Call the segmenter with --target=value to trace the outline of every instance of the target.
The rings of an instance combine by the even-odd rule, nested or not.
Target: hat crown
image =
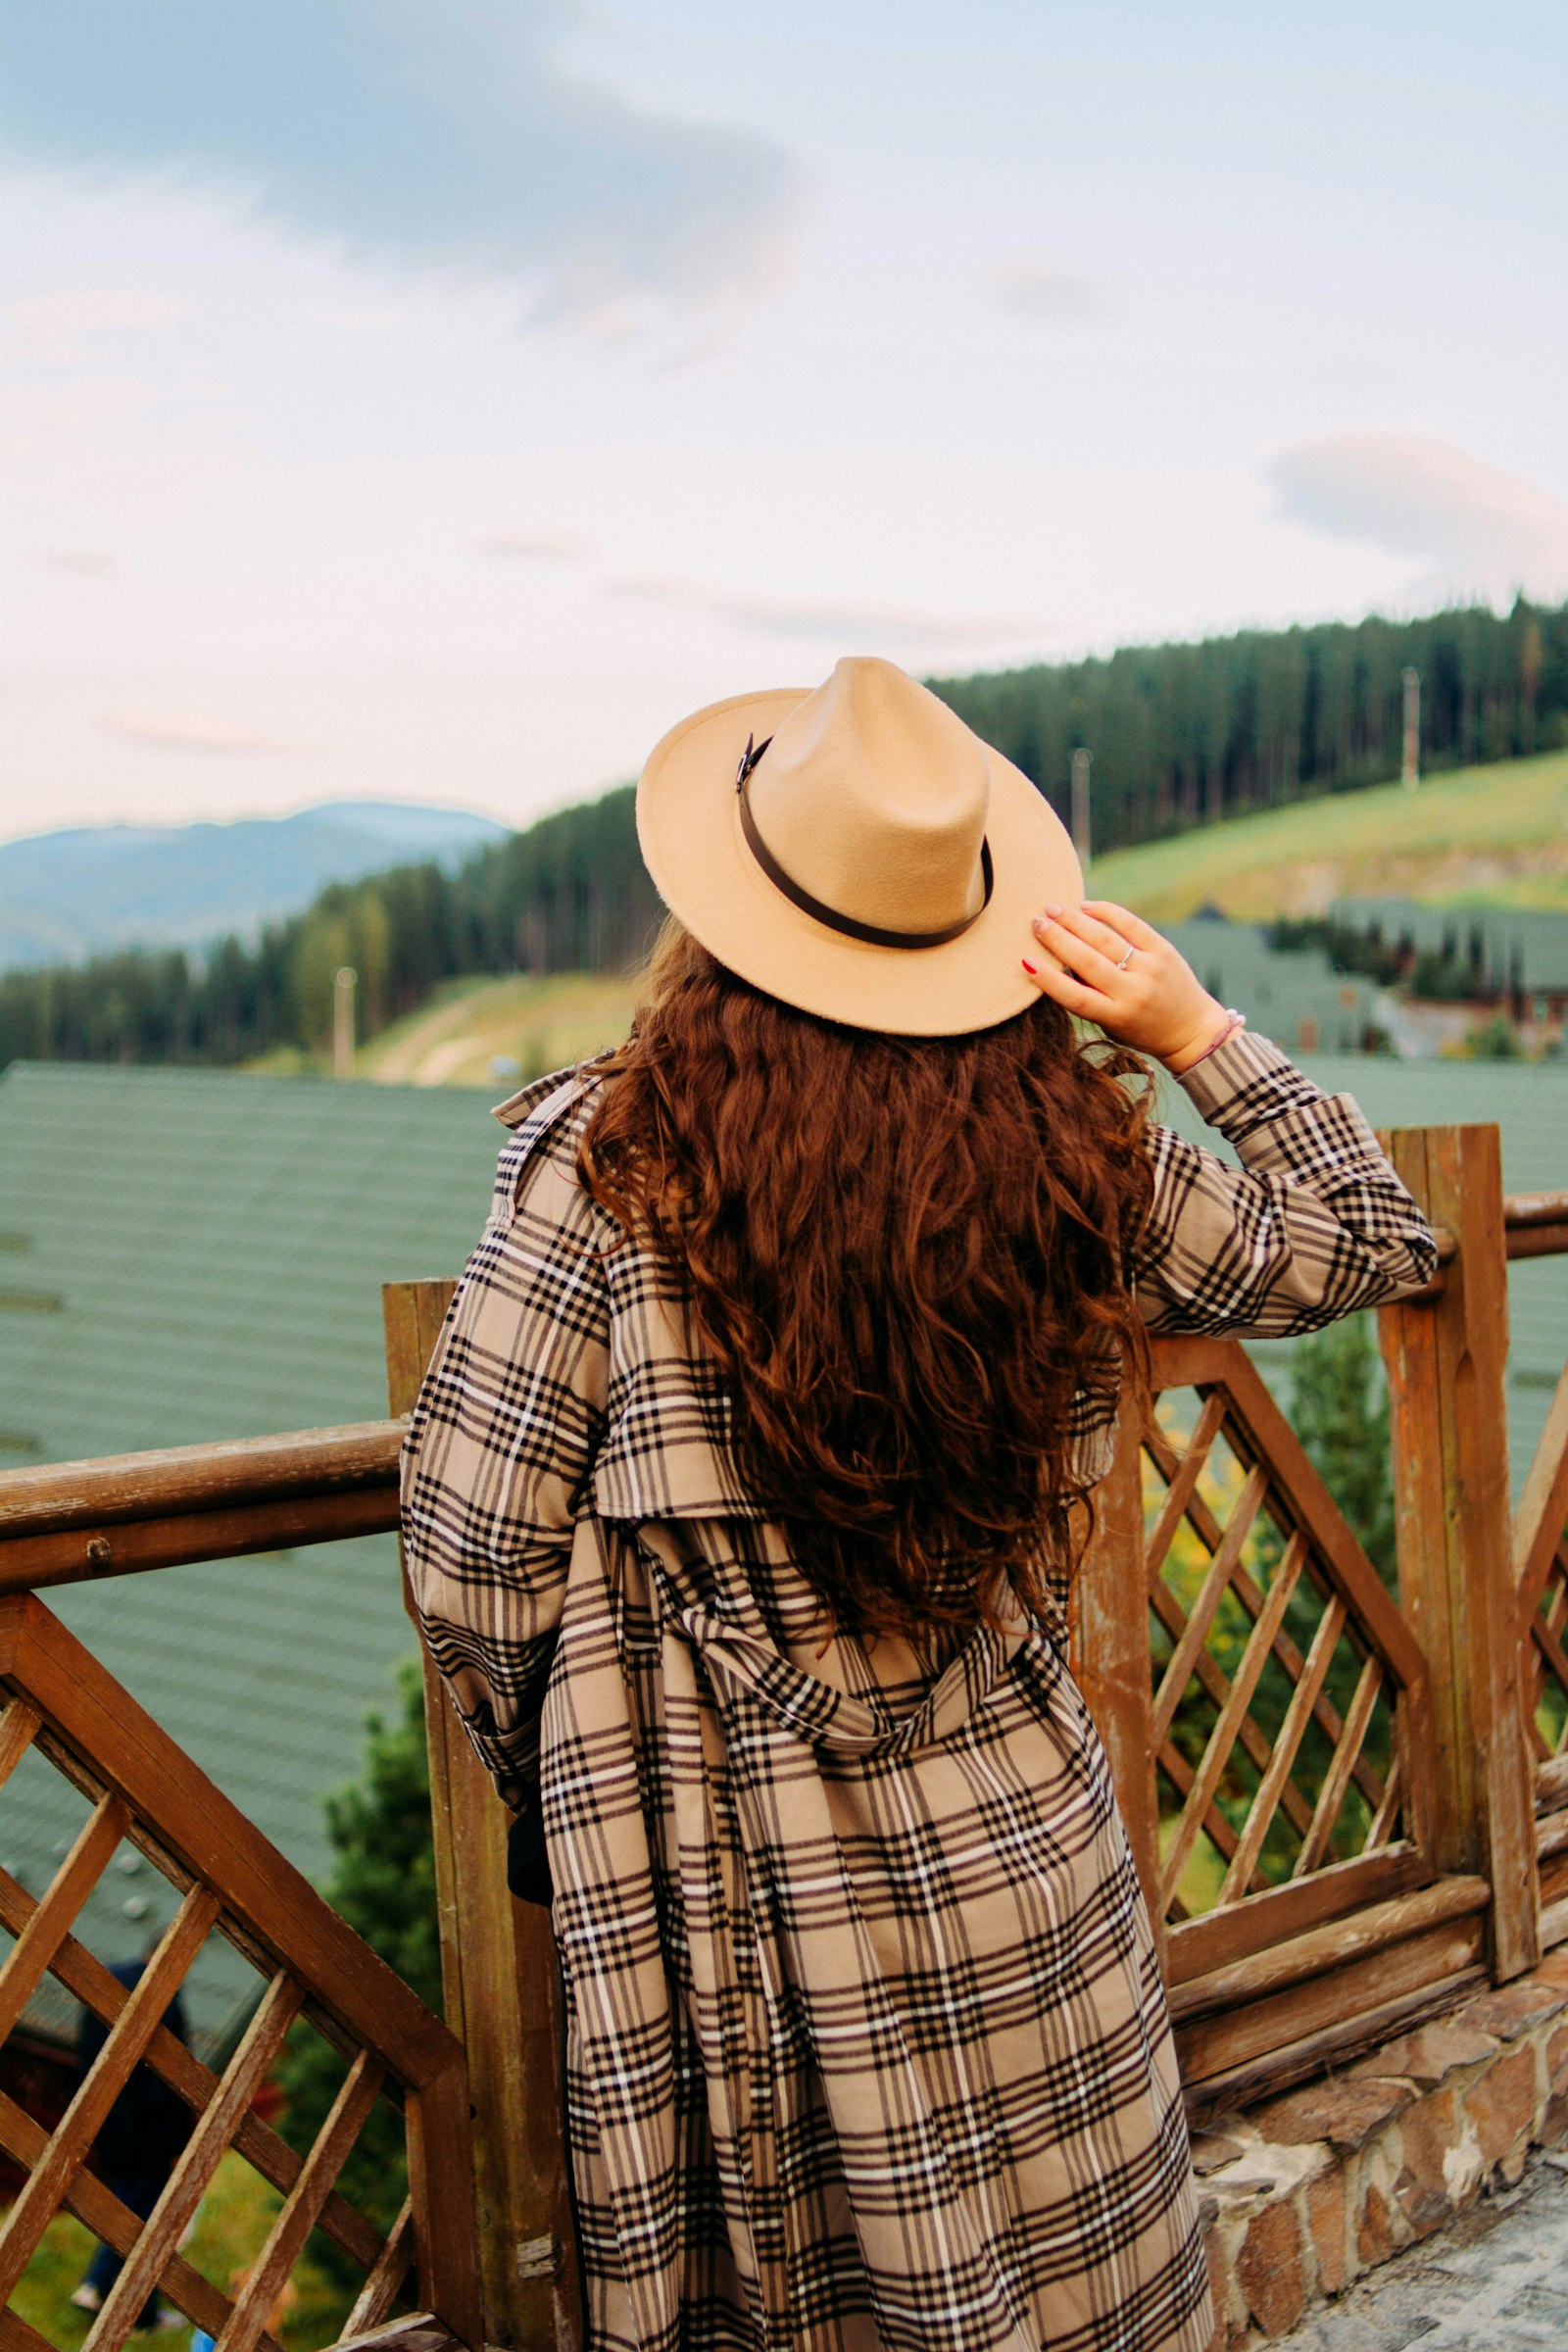
[[[984,746],[940,699],[890,662],[870,656],[841,659],[830,677],[783,718],[746,783],[753,818],[772,857],[797,885],[839,914],[894,932],[936,932],[975,914],[985,898],[981,859],[990,799],[989,767]]]

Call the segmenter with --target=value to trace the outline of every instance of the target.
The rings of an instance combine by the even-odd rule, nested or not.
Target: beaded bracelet
[[[1245,1028],[1247,1015],[1240,1010],[1228,1007],[1224,1025],[1208,1046],[1192,1063],[1187,1064],[1181,1073],[1184,1077],[1209,1057],[1239,1030]]]

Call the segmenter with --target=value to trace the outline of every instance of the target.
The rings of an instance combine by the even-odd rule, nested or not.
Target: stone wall
[[[1347,2070],[1216,2125],[1194,2141],[1194,2159],[1208,2213],[1207,2242],[1217,2320],[1210,2352],[1234,2352],[1292,2330],[1305,2312],[1410,2243],[1441,2230],[1492,2183],[1517,2181],[1533,2144],[1553,2145],[1568,2133],[1568,1951],[1549,1954],[1532,1975],[1470,1999],[1448,2015],[1401,2036]]]

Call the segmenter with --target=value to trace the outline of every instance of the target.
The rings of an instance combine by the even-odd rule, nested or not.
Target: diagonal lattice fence
[[[56,2214],[68,2210],[125,2260],[88,2333],[86,2352],[118,2352],[155,2288],[227,2352],[277,2352],[269,2320],[313,2230],[321,2231],[364,2278],[345,2334],[374,2330],[400,2307],[436,2315],[447,2337],[481,2342],[466,2070],[461,2045],[35,1597],[0,1599],[0,1783],[29,1757],[43,1759],[74,1787],[85,1818],[41,1896],[0,1870],[0,1922],[13,1939],[0,1972],[0,2039],[11,2031],[48,1975],[103,2024],[104,2041],[52,2132],[0,2094],[0,2146],[26,2178],[0,2229],[0,2352],[44,2352],[48,2342],[11,2301]],[[138,2067],[158,2077],[190,2111],[189,2134],[151,2215],[132,2213],[93,2165],[93,2142]],[[93,1886],[126,1841],[170,1883],[178,1903],[137,1982],[127,1988],[71,1932]],[[231,2149],[280,2195],[266,2240],[233,2292],[203,2276],[180,2251],[199,2203]],[[168,2011],[202,1945],[217,1934],[256,1972],[256,1996],[249,2021],[221,2073],[214,2073],[167,2026]],[[298,2154],[256,2113],[255,2100],[288,2034],[309,2028],[335,2052],[336,2090],[313,2147]],[[385,2234],[339,2192],[339,2175],[380,2101],[395,2107],[407,2143],[411,2196]]]
[[[1234,1344],[1177,1342],[1154,1350],[1154,1409],[1138,1433],[1136,1524],[1122,1529],[1117,1567],[1147,1604],[1150,1693],[1144,1737],[1153,1765],[1157,1849],[1145,1866],[1160,1918],[1173,1928],[1335,1868],[1335,1897],[1348,1910],[1359,1897],[1349,1863],[1420,1844],[1426,1768],[1418,1740],[1425,1661],[1390,1595],[1244,1350]]]
[[[1255,1408],[1249,1423],[1230,1390],[1220,1385],[1203,1394],[1186,1431],[1173,1395],[1144,1434],[1148,1483],[1146,1560],[1154,1681],[1152,1724],[1161,1804],[1160,1898],[1173,1923],[1391,1843],[1402,1826],[1403,1774],[1394,1736],[1399,1674],[1387,1645],[1382,1612],[1345,1568],[1350,1537],[1336,1512],[1332,1524],[1286,1486],[1260,1447],[1277,1434]]]
[[[1568,1936],[1568,1372],[1563,1371],[1517,1507],[1514,1535],[1514,1563],[1522,1654],[1521,1707],[1534,1775],[1542,1942],[1554,1943]]]

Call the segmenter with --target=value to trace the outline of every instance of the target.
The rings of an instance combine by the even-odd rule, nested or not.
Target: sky
[[[919,672],[957,671],[1266,624],[1568,593],[1568,22],[1552,0],[0,0],[0,838],[67,825],[250,816],[351,796],[468,807],[515,823],[632,775],[666,726],[720,695],[818,681],[842,653],[882,653]]]

